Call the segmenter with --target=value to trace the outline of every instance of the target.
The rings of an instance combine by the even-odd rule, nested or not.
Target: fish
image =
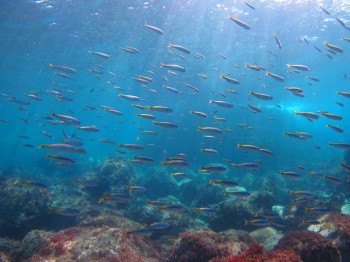
[[[157,119],[156,118],[154,115],[150,114],[136,114],[136,116],[138,116],[142,117],[146,119],[153,120]]]
[[[348,30],[350,30],[350,27],[345,24],[345,22],[340,19],[341,18],[336,17],[335,18],[339,23],[342,27]]]
[[[76,161],[69,157],[62,155],[49,154],[45,154],[45,158],[51,158],[56,160],[65,164],[75,164],[76,162]]]
[[[296,115],[300,115],[308,119],[315,120],[319,119],[319,115],[317,113],[309,112],[304,112],[294,111],[292,112]]]
[[[231,191],[225,191],[225,193],[223,194],[228,195],[232,195],[238,197],[249,197],[250,195],[250,193],[246,191],[233,190]]]
[[[68,208],[49,208],[48,211],[49,214],[53,213],[56,214],[64,216],[72,217],[77,216],[81,213],[80,212],[78,209]]]
[[[257,113],[263,112],[262,111],[262,110],[251,104],[248,104],[248,105],[252,110],[252,112]]]
[[[324,7],[320,6],[319,5],[320,8],[325,14],[330,15],[330,12],[325,9]]]
[[[332,211],[330,208],[324,207],[312,207],[310,208],[304,208],[305,211],[308,212],[320,213],[321,214],[333,212]]]
[[[247,225],[260,226],[264,227],[265,226],[269,226],[270,224],[270,222],[266,219],[254,219],[252,220],[244,220],[246,226]]]
[[[63,73],[60,72],[56,72],[55,70],[54,74],[66,79],[73,79],[71,77]]]
[[[349,143],[341,142],[329,142],[328,144],[333,147],[340,148],[338,149],[350,150],[350,145]]]
[[[62,121],[66,124],[71,125],[78,125],[80,124],[80,120],[77,119],[77,118],[70,116],[67,115],[57,114],[53,112],[53,113],[50,114],[55,117],[61,121]]]
[[[252,162],[250,163],[242,163],[238,164],[232,163],[232,165],[234,168],[241,167],[239,168],[244,168],[249,170],[253,170],[255,171],[261,166],[257,163]]]
[[[168,48],[173,48],[178,50],[184,53],[189,54],[192,52],[187,48],[182,46],[169,43],[168,46]]]
[[[333,120],[341,120],[344,119],[340,116],[335,114],[332,114],[328,112],[324,111],[320,111],[320,113],[328,118],[332,119]]]
[[[77,73],[77,70],[73,68],[66,66],[60,66],[54,65],[50,63],[49,66],[50,68],[55,69],[68,73],[73,74]]]
[[[146,190],[146,188],[142,186],[125,186],[125,190],[130,190],[136,192],[145,192]]]
[[[284,171],[280,172],[280,175],[285,176],[289,178],[300,178],[301,176],[301,175],[295,172],[289,171]]]
[[[88,132],[99,132],[99,128],[97,126],[91,125],[93,126],[77,126],[76,128],[83,131]]]
[[[152,229],[153,230],[161,230],[169,228],[171,225],[169,223],[165,222],[156,222],[151,224],[150,224],[145,227]]]
[[[217,150],[209,148],[201,148],[200,151],[201,152],[212,154],[215,154],[213,155],[218,154],[220,153],[217,151]]]
[[[151,25],[147,24],[145,20],[144,26],[149,29],[157,33],[158,34],[163,35],[164,33],[162,29],[161,31],[161,29]]]
[[[340,47],[329,43],[325,41],[324,40],[324,45],[325,45],[330,49],[336,52],[342,53],[343,51],[344,50]]]
[[[245,63],[245,67],[246,67],[255,71],[260,71],[263,69],[259,66],[250,64],[249,63]]]
[[[110,55],[100,52],[92,51],[88,51],[89,54],[92,54],[100,57],[105,59],[109,59],[110,57]]]
[[[193,111],[191,110],[189,111],[191,115],[192,114],[199,116],[203,118],[208,118],[208,115],[206,113],[198,111]]]
[[[341,184],[345,183],[345,181],[336,177],[327,175],[326,175],[323,177],[332,183],[335,184]]]
[[[184,207],[183,205],[179,204],[169,204],[171,205],[157,206],[158,210],[176,211],[183,211]]]
[[[144,146],[137,144],[119,144],[118,147],[122,147],[129,150],[136,151],[144,150]]]
[[[185,68],[179,65],[175,64],[164,64],[162,62],[160,67],[163,68],[168,68],[172,70],[174,70],[180,72],[185,72],[186,70]]]
[[[285,78],[284,77],[273,73],[268,71],[266,71],[265,75],[270,76],[276,80],[280,81],[281,82],[285,82]]]
[[[337,91],[336,93],[346,97],[349,98],[350,98],[350,92],[341,91]]]
[[[256,9],[253,5],[248,2],[244,0],[241,1],[250,8],[254,10]]]
[[[214,127],[207,127],[197,126],[197,131],[203,131],[207,133],[209,133],[215,135],[222,134],[222,130],[218,128]]]
[[[230,16],[228,16],[229,19],[233,21],[238,25],[243,28],[247,30],[251,30],[251,27],[246,23],[234,17]]]
[[[133,95],[121,94],[119,94],[117,95],[128,100],[133,101],[140,101],[141,99],[140,97]]]
[[[225,79],[228,83],[233,84],[239,84],[240,82],[236,79],[226,76],[223,74],[221,74],[220,77],[221,78]]]
[[[227,169],[226,167],[217,165],[209,165],[205,166],[201,166],[198,168],[198,172],[211,173],[221,173],[226,171]]]
[[[233,104],[232,104],[228,102],[217,100],[209,100],[208,102],[211,104],[215,104],[220,106],[224,108],[233,108]]]
[[[266,94],[256,92],[250,91],[249,94],[252,95],[261,100],[272,100],[273,98],[273,96]]]
[[[184,168],[188,167],[190,163],[186,160],[182,159],[178,159],[176,160],[171,160],[167,162],[165,161],[161,162],[161,166],[170,166],[176,168]]]
[[[49,149],[54,151],[69,152],[73,152],[76,148],[74,146],[67,144],[40,144],[38,147],[39,149],[44,148]]]
[[[344,132],[343,129],[340,128],[340,127],[330,124],[326,124],[325,128],[326,127],[329,127],[333,130],[339,133],[343,133]]]
[[[300,197],[311,197],[309,198],[315,197],[315,194],[310,191],[288,191],[288,193],[292,195],[296,195]]]
[[[148,110],[161,112],[168,113],[174,112],[172,111],[174,110],[166,106],[146,106],[147,111]]]
[[[273,35],[280,50],[281,48],[282,50],[282,45],[276,33],[274,31]]]
[[[119,47],[119,48],[125,52],[132,54],[135,54],[140,53],[138,49],[133,47],[127,46],[129,47],[123,47],[125,48]]]
[[[178,128],[178,125],[174,123],[170,122],[160,122],[152,121],[153,124],[156,125],[166,128]]]
[[[235,181],[231,180],[209,180],[209,184],[216,184],[226,187],[234,187],[238,185],[239,184]]]
[[[345,171],[350,172],[350,165],[344,164],[346,163],[341,163],[340,165]]]
[[[310,71],[310,67],[304,65],[296,64],[287,64],[285,65],[289,68],[293,68],[305,71]]]
[[[259,151],[259,148],[257,146],[248,144],[237,144],[236,147],[239,148],[252,151]]]
[[[317,78],[312,76],[307,76],[305,77],[316,82],[320,82],[321,81]]]
[[[219,212],[219,210],[214,208],[206,207],[201,207],[199,208],[194,208],[193,211],[198,212],[210,214],[214,214],[218,212]]]

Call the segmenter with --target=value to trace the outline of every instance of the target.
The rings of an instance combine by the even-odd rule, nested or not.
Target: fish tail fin
[[[167,164],[166,162],[162,161],[161,164],[161,166],[163,166]]]
[[[160,64],[160,68],[163,68],[165,64],[161,62],[160,61],[161,66]]]
[[[197,131],[200,131],[201,129],[201,127],[199,126],[197,126]]]
[[[238,164],[232,163],[231,164],[233,168],[237,168],[238,166]]]
[[[286,65],[289,69],[291,66],[290,64],[286,64]]]
[[[293,191],[290,191],[289,189],[288,194],[293,194]]]
[[[248,225],[249,223],[249,221],[248,220],[244,220],[244,225]]]
[[[204,152],[204,149],[202,148],[201,147],[200,152]]]
[[[54,67],[54,65],[50,63],[49,62],[49,67],[52,68]]]
[[[145,20],[144,25],[144,26],[148,26],[147,22]]]
[[[269,75],[269,71],[266,70],[265,75]]]
[[[225,76],[222,74],[220,74],[220,78],[223,78]]]
[[[45,158],[49,158],[50,156],[47,152],[44,157]]]
[[[88,51],[89,54],[92,54],[92,51]]]
[[[250,89],[249,94],[250,95],[254,94],[253,93]]]
[[[201,172],[203,168],[201,167],[199,167],[198,170],[198,172]]]
[[[199,211],[199,208],[193,208],[193,211]]]
[[[39,149],[43,148],[43,144],[40,144],[38,147]]]
[[[237,144],[236,148],[240,148],[241,146],[241,144]]]
[[[213,103],[213,100],[210,100],[207,102],[212,103]]]
[[[215,181],[213,180],[209,180],[208,184],[214,184]]]
[[[55,212],[55,209],[53,208],[48,208],[48,213],[51,214]]]
[[[297,111],[293,111],[293,112],[296,116],[298,113]]]
[[[326,124],[325,127],[329,127],[329,124]]]
[[[151,110],[151,106],[146,106],[146,108],[147,110]]]
[[[100,204],[105,202],[106,198],[105,197],[101,197],[98,202]]]

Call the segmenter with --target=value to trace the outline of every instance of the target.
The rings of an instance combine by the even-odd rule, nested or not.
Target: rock
[[[343,262],[350,262],[350,217],[348,216],[337,213],[333,213],[326,216],[321,219],[321,224],[317,225],[310,226],[308,229],[311,231],[319,233],[323,236],[328,238],[333,241],[340,252]]]
[[[280,232],[271,227],[266,227],[252,231],[249,235],[254,239],[256,243],[258,243],[263,246],[266,251],[268,251],[272,250],[277,243],[283,236],[284,235]]]
[[[346,204],[342,206],[341,209],[341,213],[345,215],[348,215],[349,217],[350,213],[350,204]]]
[[[187,231],[181,234],[179,238],[175,243],[172,250],[169,255],[166,261],[171,262],[204,262],[208,261],[213,258],[218,257],[226,256],[233,253],[237,254],[241,249],[241,244],[237,241],[231,239],[231,241],[221,235],[210,230],[203,230],[198,232],[192,231]]]
[[[314,232],[306,231],[290,231],[280,240],[276,246],[276,249],[288,250],[292,250],[301,257],[303,262],[315,262],[313,261],[322,262],[340,262],[340,255],[339,251],[335,245],[328,239]]]
[[[27,261],[29,262],[46,261],[60,261],[64,262],[81,261],[112,261],[153,262],[160,261],[160,255],[157,250],[159,250],[149,238],[141,235],[135,235],[127,234],[127,229],[106,227],[90,228],[74,227],[60,231],[51,237],[49,242],[45,245]]]
[[[16,239],[21,239],[31,230],[35,228],[42,228],[46,223],[48,215],[48,204],[49,196],[46,192],[38,188],[19,184],[17,180],[4,178],[0,180],[0,200],[1,204],[0,215],[0,228],[1,236],[6,237],[10,237]]]

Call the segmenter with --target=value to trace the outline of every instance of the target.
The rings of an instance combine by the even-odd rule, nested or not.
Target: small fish
[[[307,212],[322,213],[320,214],[329,213],[333,211],[330,208],[324,207],[321,208],[315,207],[311,208],[305,208],[304,210]]]
[[[170,204],[172,205],[157,206],[158,210],[176,211],[183,211],[184,207],[183,205],[179,204]]]
[[[292,112],[296,115],[300,115],[308,119],[316,120],[319,119],[319,115],[315,113],[311,112],[302,112],[294,111]]]
[[[349,143],[341,142],[329,142],[328,144],[331,146],[341,149],[348,150],[350,150],[350,145]]]
[[[325,128],[326,127],[329,127],[335,131],[339,133],[343,133],[344,132],[343,129],[340,128],[340,127],[330,124],[326,124]]]
[[[66,124],[71,125],[79,125],[80,123],[80,121],[78,119],[71,116],[59,114],[53,113],[51,115],[57,118],[62,121]]]
[[[293,68],[305,71],[309,71],[311,69],[307,66],[298,64],[287,64],[285,65],[289,68]]]
[[[343,49],[341,47],[337,46],[336,46],[325,41],[324,44],[325,45],[330,49],[336,52],[340,52],[339,53],[343,52]]]
[[[348,172],[350,172],[350,166],[344,163],[342,163],[340,164],[343,169]]]
[[[162,29],[161,31],[161,29],[154,26],[150,25],[145,22],[144,25],[145,27],[161,35],[165,34],[164,33]]]
[[[45,153],[45,158],[51,158],[56,160],[57,161],[61,162],[65,164],[74,164],[77,162],[69,157],[62,155],[46,154]]]
[[[273,35],[280,50],[281,48],[282,50],[282,45],[276,33],[274,31]]]
[[[71,79],[71,77],[63,73],[59,72],[56,72],[55,70],[54,74],[59,76],[63,78],[70,79]]]
[[[242,0],[244,4],[248,6],[250,8],[254,10],[256,9],[253,5],[244,0]]]
[[[350,30],[350,27],[345,24],[345,22],[340,19],[341,18],[336,17],[335,18],[339,23],[341,26],[348,30]]]
[[[169,43],[168,46],[168,48],[173,48],[178,50],[184,53],[189,54],[192,52],[187,48],[182,46]]]
[[[203,131],[207,133],[215,135],[222,134],[222,130],[218,128],[214,127],[207,127],[197,126],[197,131]]]
[[[117,95],[128,100],[133,101],[140,101],[141,99],[140,97],[133,95],[132,95],[121,94]]]
[[[143,228],[141,229],[137,229],[130,231],[127,232],[128,235],[132,234],[133,235],[147,235],[152,233],[153,232],[152,228]]]
[[[242,21],[234,17],[230,16],[228,16],[229,19],[233,21],[238,25],[243,28],[247,30],[251,30],[251,27],[249,25]]]
[[[285,176],[291,178],[300,178],[301,176],[301,175],[295,172],[289,171],[284,171],[280,172],[280,175]]]
[[[89,54],[93,54],[105,59],[109,59],[110,57],[110,55],[100,52],[90,51],[88,51]]]
[[[273,96],[267,94],[259,93],[251,91],[250,90],[249,94],[252,95],[261,100],[272,100],[273,98]]]
[[[247,225],[260,226],[264,227],[265,226],[269,226],[270,224],[270,222],[266,219],[255,219],[253,220],[244,220],[246,226]]]
[[[137,192],[145,192],[146,190],[146,188],[142,186],[125,186],[125,190],[129,190]]]
[[[205,213],[210,214],[214,214],[218,212],[220,210],[216,209],[207,207],[202,207],[200,208],[194,208],[193,210],[197,212]]]
[[[171,225],[169,223],[165,222],[156,222],[151,224],[150,224],[145,227],[152,229],[153,230],[160,230],[169,228]]]
[[[171,160],[167,162],[164,161],[162,162],[161,163],[162,166],[170,166],[176,168],[185,168],[189,166],[189,162],[186,160],[182,159],[179,159],[175,160]]]
[[[225,195],[232,195],[238,197],[249,197],[250,195],[250,193],[246,191],[242,191],[235,190],[231,191],[225,191]]]
[[[163,68],[167,68],[180,72],[185,72],[186,70],[185,68],[179,65],[175,64],[164,64],[162,62],[160,67]]]
[[[158,125],[165,128],[178,128],[178,125],[174,123],[170,122],[160,122],[152,121],[154,125]]]
[[[119,144],[118,147],[122,147],[129,150],[137,151],[144,150],[144,146],[137,144]]]
[[[218,105],[224,108],[233,108],[233,104],[232,104],[228,102],[216,100],[209,100],[209,103]]]
[[[276,80],[277,80],[281,82],[285,82],[285,78],[284,77],[268,71],[266,71],[265,75],[270,76]]]
[[[289,194],[296,195],[300,197],[310,197],[310,198],[315,196],[315,194],[310,191],[288,191]]]
[[[53,69],[57,69],[64,72],[73,74],[78,73],[76,72],[78,71],[73,68],[66,66],[60,66],[54,65],[50,63],[49,66],[49,67]]]
[[[345,181],[342,180],[333,176],[325,175],[324,178],[325,178],[331,182],[331,183],[336,184],[343,184]]]
[[[212,154],[219,154],[219,152],[217,150],[209,148],[201,148],[200,151],[201,152]]]
[[[350,98],[350,92],[337,91],[336,93],[344,96],[348,98]]]
[[[205,166],[201,166],[198,168],[198,172],[211,173],[221,173],[226,171],[227,169],[226,167],[217,165],[209,165]]]
[[[324,7],[320,6],[320,8],[325,14],[330,15],[330,12],[325,9]]]
[[[59,215],[72,217],[77,216],[80,214],[80,211],[76,209],[70,208],[49,208],[48,211],[50,213],[54,213]]]
[[[207,114],[199,111],[194,111],[190,110],[190,114],[193,114],[199,116],[203,118],[207,118],[209,116]]]
[[[99,132],[99,128],[97,126],[91,125],[93,126],[77,126],[76,128],[83,131],[88,132]]]
[[[238,183],[232,180],[209,180],[209,184],[216,184],[226,187],[234,187],[238,185]]]
[[[259,170],[257,169],[261,166],[257,163],[251,162],[253,163],[242,163],[238,164],[232,163],[232,166],[235,168],[239,167],[240,168],[244,168],[250,170],[255,170],[253,171]]]
[[[221,74],[220,77],[221,78],[225,79],[228,83],[233,84],[239,84],[240,82],[236,79],[226,76],[223,74]]]

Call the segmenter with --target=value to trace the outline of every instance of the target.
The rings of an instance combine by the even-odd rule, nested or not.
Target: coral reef
[[[24,237],[26,233],[33,229],[42,228],[48,215],[47,211],[49,198],[47,192],[36,187],[26,186],[18,184],[18,180],[2,178],[0,180],[0,200],[1,204],[0,215],[0,231],[2,237],[11,237],[16,239],[20,239]]]
[[[211,228],[216,231],[221,231],[232,228],[241,228],[254,230],[256,227],[249,225],[245,226],[244,221],[253,217],[257,213],[261,213],[267,210],[271,210],[272,205],[274,200],[273,195],[269,192],[253,192],[249,197],[245,198],[238,198],[233,201],[228,200],[221,202],[218,206],[219,212],[209,222]]]
[[[196,262],[204,262],[216,257],[224,257],[230,254],[237,254],[241,250],[242,246],[239,242],[228,238],[221,235],[210,230],[203,230],[198,232],[192,231],[188,231],[181,234],[179,238],[175,243],[173,248],[168,257],[167,262],[183,262],[187,261]]]
[[[343,262],[350,262],[350,217],[348,216],[337,213],[333,213],[326,216],[321,220],[321,224],[317,225],[310,226],[308,229],[311,231],[316,232],[332,240],[340,252]]]
[[[129,235],[125,229],[119,228],[111,228],[107,227],[91,228],[74,227],[60,231],[51,237],[49,242],[45,245],[27,261],[63,261],[67,262],[72,261],[131,261],[136,262],[140,261],[151,262],[160,260],[158,249],[148,238],[140,235]]]
[[[263,246],[266,251],[268,251],[272,250],[277,243],[283,236],[284,235],[280,232],[271,227],[263,227],[265,228],[260,228],[253,231],[248,234],[256,241],[254,242],[258,243]]]
[[[303,262],[312,262],[316,261],[321,262],[333,262],[340,261],[340,253],[336,247],[331,241],[324,237],[319,234],[313,232],[307,231],[290,231],[280,240],[276,246],[276,249],[292,250],[301,257]]]

